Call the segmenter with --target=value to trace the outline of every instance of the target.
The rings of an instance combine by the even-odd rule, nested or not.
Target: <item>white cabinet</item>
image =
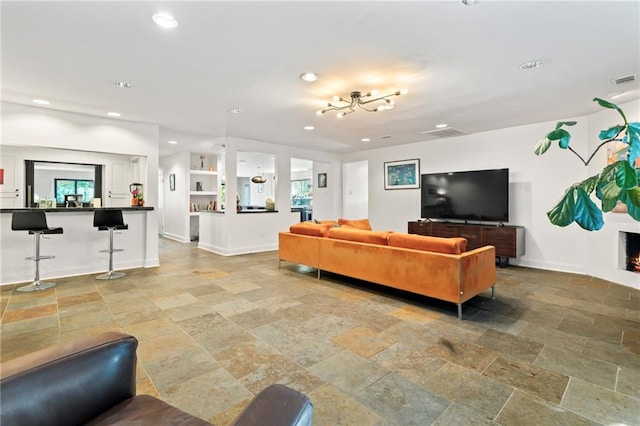
[[[0,208],[15,208],[20,207],[20,191],[16,183],[15,157],[7,155],[2,155],[0,158],[0,168],[2,171],[2,180],[0,183]]]
[[[111,165],[109,184],[107,191],[106,207],[128,207],[131,203],[129,189],[130,177],[130,167],[129,163],[114,163],[111,163]]]

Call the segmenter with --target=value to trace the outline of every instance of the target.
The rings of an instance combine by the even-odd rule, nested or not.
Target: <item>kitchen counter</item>
[[[34,280],[34,261],[26,260],[26,256],[33,256],[34,237],[25,231],[11,231],[12,212],[19,210],[44,210],[47,214],[47,223],[49,227],[63,227],[63,234],[49,235],[41,241],[41,254],[57,256],[53,259],[40,261],[40,271],[42,280],[85,274],[98,274],[108,270],[108,255],[99,251],[108,248],[109,232],[99,231],[93,227],[94,210],[110,208],[76,207],[78,208],[29,209],[8,208],[0,209],[0,232],[2,236],[0,240],[0,285]],[[114,254],[114,269],[119,270],[140,267],[152,267],[158,265],[157,248],[150,246],[158,241],[148,237],[148,223],[155,223],[154,207],[122,207],[124,222],[130,226],[128,230],[118,231],[114,236],[114,247],[126,250]]]
[[[147,210],[149,211],[154,210],[154,207],[141,206],[143,207],[116,207],[118,208],[110,207],[70,207],[48,208],[4,208],[0,209],[0,213],[11,213],[14,211],[33,210],[49,212],[76,212],[102,210],[108,210],[119,209],[125,211],[130,211]]]

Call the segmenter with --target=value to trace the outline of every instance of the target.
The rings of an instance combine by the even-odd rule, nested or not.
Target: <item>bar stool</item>
[[[95,277],[96,279],[105,280],[121,278],[125,276],[126,274],[122,272],[115,272],[113,269],[113,253],[124,251],[123,249],[113,249],[113,235],[115,230],[124,230],[128,229],[128,225],[124,224],[122,210],[120,209],[98,209],[100,210],[95,210],[93,226],[98,228],[99,231],[109,230],[109,249],[99,251],[102,253],[109,253],[109,269],[107,273]]]
[[[40,281],[39,264],[40,260],[47,259],[52,259],[56,256],[40,256],[40,239],[43,234],[63,234],[63,227],[49,228],[47,225],[45,212],[36,210],[26,210],[24,211],[13,211],[11,227],[12,231],[27,231],[34,236],[35,245],[34,256],[25,258],[35,262],[35,275],[33,283],[19,288],[16,290],[23,292],[38,291],[53,287],[55,286],[55,282],[50,282],[44,283]]]

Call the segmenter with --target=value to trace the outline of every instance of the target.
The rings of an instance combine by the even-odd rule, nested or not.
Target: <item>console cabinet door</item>
[[[458,236],[467,239],[467,250],[472,250],[489,244],[483,241],[481,229],[477,227],[473,226],[465,226],[459,226],[459,233],[455,236]]]
[[[522,241],[522,228],[510,227],[488,227],[483,229],[483,234],[482,238],[485,245],[492,245],[496,247],[496,255],[499,256],[516,258],[524,254],[524,242]]]

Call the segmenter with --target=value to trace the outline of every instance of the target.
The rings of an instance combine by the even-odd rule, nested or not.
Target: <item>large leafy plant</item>
[[[543,155],[556,140],[560,148],[571,151],[587,166],[601,148],[610,142],[621,142],[626,145],[617,154],[619,160],[603,168],[599,173],[569,187],[562,198],[547,214],[552,224],[559,226],[566,226],[575,222],[584,229],[591,231],[601,229],[604,224],[603,213],[610,211],[620,202],[626,205],[628,214],[637,221],[640,221],[640,122],[628,122],[624,113],[617,105],[598,98],[593,99],[604,108],[615,109],[625,122],[600,131],[599,138],[602,142],[598,145],[587,161],[570,146],[571,135],[565,127],[575,126],[576,121],[558,122],[555,128],[534,146],[536,155]],[[600,202],[600,208],[592,198],[593,194]]]

